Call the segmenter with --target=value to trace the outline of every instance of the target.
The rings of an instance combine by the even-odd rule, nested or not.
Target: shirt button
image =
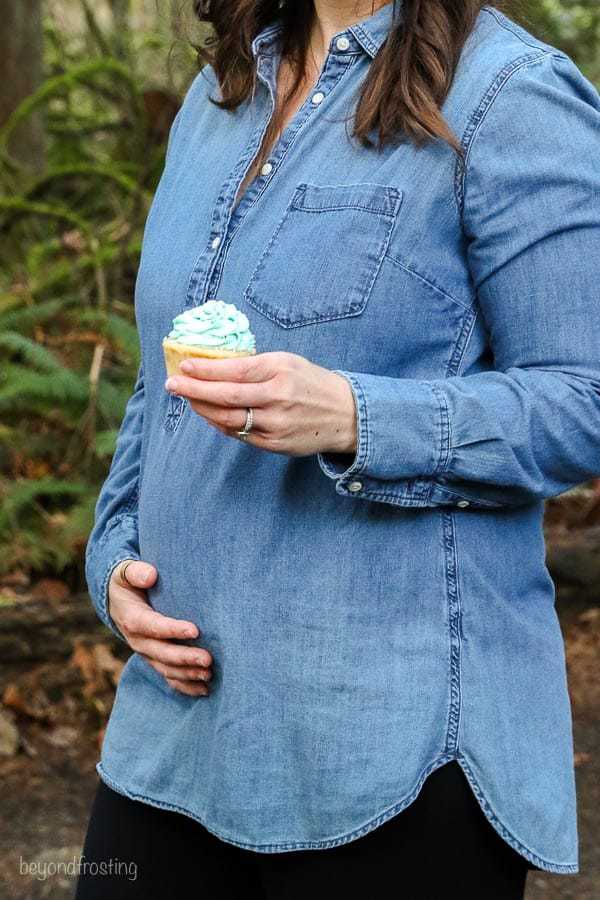
[[[352,492],[357,492],[361,490],[363,486],[361,481],[352,481],[348,486],[348,490]]]
[[[267,162],[262,166],[261,170],[261,174],[263,175],[267,175],[271,172],[273,167],[271,163]]]
[[[471,503],[467,500],[461,500],[457,502],[457,506],[463,508],[468,507]]]
[[[221,240],[221,236],[217,236],[212,240],[211,245],[213,249],[215,249],[219,247]]]
[[[316,105],[320,104],[323,100],[325,96],[323,92],[318,92],[313,95],[311,99],[313,104]]]
[[[336,46],[338,50],[342,50],[343,51],[349,49],[350,43],[349,38],[341,36],[343,37],[338,38],[336,42]]]

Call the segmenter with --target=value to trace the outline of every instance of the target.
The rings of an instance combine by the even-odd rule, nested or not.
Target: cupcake
[[[196,307],[187,309],[174,318],[172,330],[163,339],[162,343],[168,375],[180,374],[179,365],[184,358],[191,357],[226,358],[252,355],[256,353],[254,336],[250,330],[248,318],[232,304],[219,300],[210,300]]]

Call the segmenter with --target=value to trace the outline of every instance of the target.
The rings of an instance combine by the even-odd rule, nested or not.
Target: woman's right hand
[[[121,574],[127,560],[123,560],[112,572],[108,590],[110,615],[133,650],[142,656],[158,672],[163,675],[171,687],[191,696],[207,696],[210,692],[207,683],[211,678],[212,657],[208,650],[172,643],[172,639],[196,638],[200,632],[195,623],[166,616],[150,608],[145,591],[154,584],[158,575],[157,569],[150,563],[133,559],[127,566],[126,581]]]

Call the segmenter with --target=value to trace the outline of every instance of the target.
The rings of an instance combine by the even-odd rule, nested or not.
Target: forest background
[[[190,0],[3,0],[0,40],[0,773],[15,790],[20,805],[0,810],[0,895],[7,898],[68,896],[69,877],[43,882],[15,877],[18,857],[26,846],[31,858],[58,859],[77,849],[92,787],[93,764],[124,658],[123,651],[97,621],[85,591],[84,554],[100,486],[106,476],[139,362],[139,343],[134,319],[133,294],[145,219],[162,170],[169,128],[197,67],[195,46],[211,35],[193,19]],[[600,897],[600,850],[585,835],[597,828],[600,805],[600,689],[596,672],[600,655],[600,481],[586,484],[547,502],[546,525],[549,567],[557,587],[557,604],[566,641],[569,684],[574,711],[583,850],[581,877],[562,879],[536,873],[527,897]],[[516,0],[513,17],[539,37],[567,52],[596,86],[600,88],[600,3],[596,0]]]

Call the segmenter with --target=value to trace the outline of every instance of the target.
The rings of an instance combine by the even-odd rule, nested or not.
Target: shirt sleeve
[[[89,594],[100,619],[117,637],[126,642],[125,638],[112,618],[109,611],[108,587],[113,570],[124,559],[139,559],[137,503],[141,464],[144,399],[144,385],[143,364],[139,365],[132,394],[128,401],[117,439],[115,451],[107,477],[96,501],[94,525],[87,542],[85,554],[85,573]],[[202,73],[198,73],[193,81],[172,123],[167,143],[164,171],[156,191],[160,190],[167,170],[176,151],[178,130],[185,111],[193,95],[199,87]]]
[[[143,365],[140,363],[133,391],[127,403],[125,412],[117,438],[116,447],[108,474],[103,484],[96,502],[94,525],[87,542],[85,554],[85,573],[90,597],[100,619],[118,638],[127,641],[110,615],[108,605],[108,586],[113,569],[124,559],[140,560],[137,507],[141,462],[144,397]]]
[[[318,454],[322,472],[337,481],[337,493],[366,498],[399,497],[406,479],[427,478],[432,490],[438,484],[469,500],[460,506],[515,506],[554,496],[600,474],[600,109],[600,95],[567,54],[548,52],[515,68],[497,91],[473,130],[464,171],[462,209],[468,264],[477,294],[477,301],[494,356],[494,369],[469,375],[427,380],[339,371],[351,384],[356,404],[358,437],[356,455]]]

